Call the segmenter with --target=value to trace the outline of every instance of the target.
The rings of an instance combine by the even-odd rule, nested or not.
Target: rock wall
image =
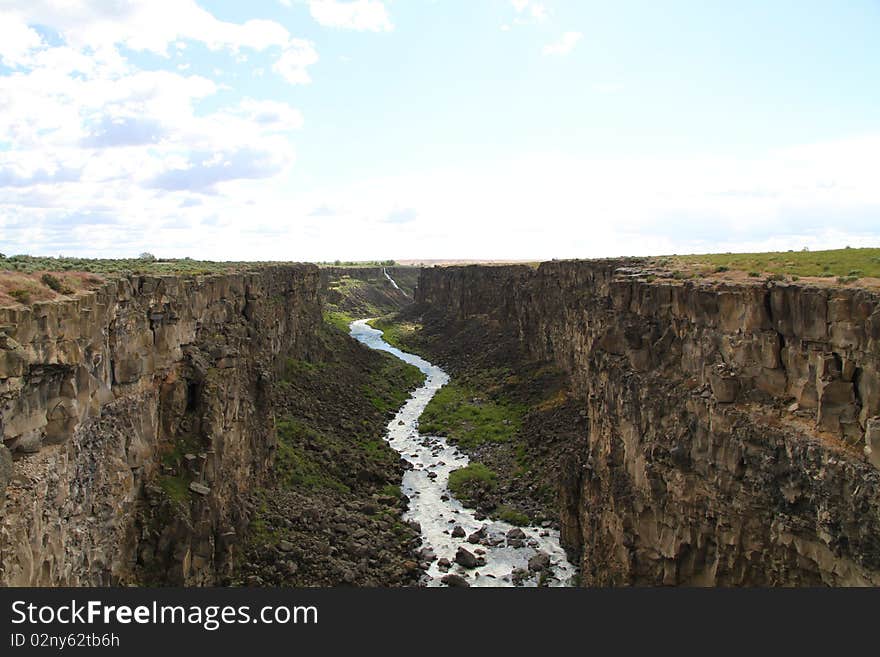
[[[415,299],[423,311],[515,330],[531,357],[553,361],[567,371],[590,419],[583,447],[560,472],[563,537],[568,546],[581,554],[582,580],[585,585],[647,584],[652,585],[880,585],[880,334],[880,296],[865,290],[762,281],[731,283],[663,278],[644,270],[644,261],[543,262],[537,269],[525,266],[432,268],[423,270]]]
[[[194,277],[132,276],[111,281],[99,289],[73,299],[0,310],[0,585],[103,585],[136,582],[145,572],[161,583],[210,584],[228,566],[235,537],[245,520],[237,496],[265,474],[276,439],[264,394],[287,356],[305,358],[313,347],[320,316],[316,266],[271,266],[248,272]]]

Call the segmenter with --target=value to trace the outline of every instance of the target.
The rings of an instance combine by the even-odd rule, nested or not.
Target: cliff
[[[477,322],[499,333],[513,332],[531,358],[553,362],[566,371],[588,419],[582,442],[559,474],[563,540],[581,556],[582,580],[585,585],[643,584],[726,585],[880,585],[880,325],[880,296],[864,290],[769,281],[723,282],[708,280],[677,280],[643,270],[644,261],[545,262],[537,268],[521,266],[431,268],[422,271],[415,300],[421,310],[452,322]]]
[[[68,299],[0,310],[0,571],[0,585],[102,585],[135,582],[137,572],[161,572],[163,581],[184,584],[213,583],[229,566],[232,545],[244,522],[239,495],[264,476],[276,441],[271,416],[266,407],[266,392],[287,357],[304,358],[312,350],[320,317],[318,268],[308,265],[291,265],[193,277],[132,275]]]

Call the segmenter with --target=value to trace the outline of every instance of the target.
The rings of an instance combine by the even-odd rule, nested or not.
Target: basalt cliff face
[[[420,310],[458,322],[476,321],[505,332],[514,331],[531,358],[552,361],[570,374],[572,386],[588,417],[582,440],[559,474],[563,541],[581,557],[583,585],[879,585],[880,577],[880,296],[865,290],[771,282],[724,283],[699,280],[681,281],[649,275],[641,261],[548,262],[538,266],[456,267],[423,269],[415,298]]]
[[[231,547],[245,524],[240,494],[265,476],[276,441],[265,394],[286,358],[305,358],[313,347],[320,318],[318,269],[311,265],[271,266],[252,271],[195,277],[126,276],[73,299],[0,310],[0,585],[106,585],[142,581],[157,572],[162,583],[211,584],[230,568]]]

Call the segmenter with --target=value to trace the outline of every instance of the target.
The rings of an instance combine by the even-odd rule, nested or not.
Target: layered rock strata
[[[516,333],[531,358],[550,360],[568,372],[589,419],[583,448],[560,472],[563,539],[580,554],[584,585],[647,584],[724,585],[880,585],[880,296],[853,287],[822,287],[775,281],[732,283],[676,279],[643,271],[643,261],[546,262],[536,268],[521,266],[431,268],[422,271],[415,301],[424,312],[444,315],[451,321],[475,321]]]
[[[166,583],[209,584],[228,569],[234,543],[245,521],[238,501],[242,492],[265,475],[276,442],[266,392],[287,357],[306,358],[313,346],[320,318],[318,269],[311,265],[270,266],[248,272],[189,277],[135,275],[116,279],[71,299],[0,310],[0,585],[103,585],[135,582],[139,572],[159,572]]]

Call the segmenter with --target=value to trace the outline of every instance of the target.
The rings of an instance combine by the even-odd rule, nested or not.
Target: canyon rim
[[[69,586],[140,584],[427,585],[694,585],[707,586],[876,585],[880,579],[880,442],[880,304],[871,278],[860,284],[779,276],[744,277],[728,272],[684,276],[653,258],[511,265],[327,267],[308,265],[250,265],[206,274],[107,274],[56,298],[0,308],[3,514],[0,523],[0,576],[4,585]],[[379,315],[375,340],[420,368],[368,350],[346,335],[354,319]],[[435,376],[431,360],[448,370],[413,416],[394,416],[425,375]],[[413,444],[395,451],[395,432],[412,436]],[[319,387],[327,377],[338,378],[341,389]],[[330,498],[343,509],[329,514],[323,499]],[[419,523],[406,512],[427,505]],[[426,457],[410,458],[420,442]]]

